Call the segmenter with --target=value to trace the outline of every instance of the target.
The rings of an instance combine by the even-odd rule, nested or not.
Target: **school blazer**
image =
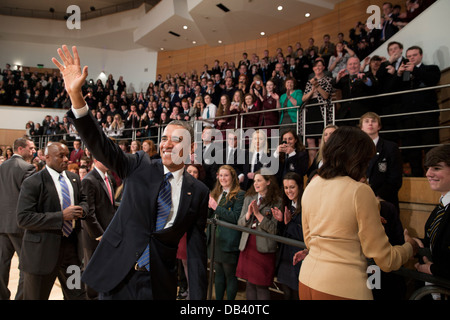
[[[209,217],[212,218],[233,224],[237,224],[239,218],[241,213],[244,201],[245,193],[244,191],[240,190],[232,200],[226,200],[223,206],[218,206],[215,210],[209,209]],[[217,228],[218,232],[216,236],[215,244],[220,247],[221,250],[225,252],[235,252],[239,251],[239,244],[242,232],[218,225]],[[212,235],[211,232],[211,225],[208,225],[207,240],[208,245],[210,244]]]
[[[254,195],[245,197],[240,217],[238,221],[238,225],[244,227],[251,228],[254,223],[258,223],[257,224],[255,230],[258,231],[265,232],[269,234],[276,235],[277,233],[278,221],[272,216],[271,208],[277,207],[281,210],[282,206],[281,199],[271,206],[269,205],[263,205],[259,207],[260,212],[264,217],[260,224],[253,214],[248,221],[245,216],[248,210],[249,205],[253,200],[257,200],[258,195],[256,194]],[[277,242],[266,237],[256,236],[256,244],[258,252],[263,253],[273,253],[277,251]],[[239,246],[239,250],[242,251],[246,248],[247,241],[250,234],[246,232],[242,232],[242,234]]]

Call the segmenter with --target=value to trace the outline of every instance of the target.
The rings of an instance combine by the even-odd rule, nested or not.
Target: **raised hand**
[[[52,61],[59,69],[64,78],[65,88],[71,99],[74,108],[81,108],[85,106],[84,98],[82,95],[82,87],[84,84],[88,75],[88,67],[86,66],[81,70],[80,60],[76,46],[72,46],[73,58],[70,52],[66,45],[63,45],[62,48],[58,48],[57,52],[62,61],[62,64],[55,58],[53,56]]]

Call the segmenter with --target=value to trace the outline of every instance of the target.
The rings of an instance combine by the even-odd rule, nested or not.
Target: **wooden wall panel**
[[[159,52],[158,57],[157,73],[164,74],[168,72],[173,73],[177,72],[180,73],[189,71],[193,69],[202,70],[204,63],[212,66],[215,59],[219,60],[221,64],[225,61],[229,62],[233,61],[237,64],[242,58],[242,53],[246,52],[251,56],[252,52],[262,56],[264,50],[268,48],[270,56],[274,55],[278,47],[282,48],[285,53],[288,45],[295,46],[296,42],[300,41],[304,49],[308,46],[308,39],[312,36],[315,40],[315,45],[320,46],[323,42],[323,34],[330,34],[332,42],[337,42],[337,33],[341,32],[345,34],[345,39],[349,40],[349,30],[354,27],[358,21],[365,22],[369,16],[366,12],[369,5],[377,5],[381,7],[386,0],[347,0],[337,4],[334,11],[322,17],[317,18],[279,33],[249,41],[233,44],[222,45],[211,47],[206,45],[184,50],[167,52],[165,51]],[[405,4],[405,0],[390,0],[394,5],[399,4],[404,8]],[[182,70],[175,69],[184,66],[188,69]],[[184,57],[187,53],[188,57]]]
[[[22,137],[26,134],[26,131],[24,130],[3,129],[0,129],[0,146],[8,147],[12,147],[15,140]]]

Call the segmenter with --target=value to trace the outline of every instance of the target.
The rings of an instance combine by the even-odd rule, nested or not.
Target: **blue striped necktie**
[[[173,177],[172,173],[168,172],[165,177],[160,190],[157,201],[157,212],[156,227],[156,231],[163,229],[166,223],[169,216],[172,204],[171,187],[169,179]],[[149,246],[148,244],[140,258],[138,259],[137,263],[140,268],[145,267],[149,272]]]
[[[60,174],[59,179],[60,184],[61,188],[63,203],[62,209],[64,210],[65,209],[71,205],[70,194],[68,186],[62,174]],[[72,232],[73,230],[72,224],[72,220],[64,220],[62,231],[64,236],[68,237]]]

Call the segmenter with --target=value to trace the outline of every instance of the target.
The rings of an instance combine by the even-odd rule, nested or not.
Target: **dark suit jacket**
[[[431,266],[431,271],[434,276],[450,279],[450,206],[447,206],[447,209],[439,225],[435,241],[434,247],[431,248],[432,253],[431,257],[427,257],[434,263]],[[425,236],[428,230],[436,215],[437,209],[436,207],[431,214],[425,225]],[[423,244],[424,243],[425,248],[430,248],[430,240],[426,235]]]
[[[384,140],[381,136],[376,146],[376,154],[369,163],[367,171],[367,176],[369,183],[375,194],[377,196],[393,204],[398,210],[399,208],[398,192],[402,185],[402,171],[403,173],[401,158],[397,144],[388,140]]]
[[[16,211],[21,185],[24,180],[35,172],[35,167],[23,160],[23,158],[14,154],[10,159],[6,160],[0,167],[0,184],[1,188],[0,195],[0,203],[2,204],[2,208],[0,211],[0,233],[8,233],[19,234],[23,233],[23,229],[18,227],[17,222]]]
[[[249,154],[248,150],[239,148],[239,147],[235,149],[233,156],[232,162],[229,161],[228,156],[228,145],[223,150],[223,164],[227,164],[232,166],[235,170],[237,175],[244,174],[244,181],[240,183],[241,189],[246,190],[248,181],[247,173],[249,172]]]
[[[83,192],[86,193],[89,210],[85,220],[82,221],[82,227],[83,243],[87,244],[99,237],[102,236],[113,218],[116,209],[114,204],[110,200],[106,186],[103,179],[96,169],[93,169],[86,175],[82,181]],[[112,182],[114,179],[110,176],[110,182],[112,194],[114,198],[114,188]]]
[[[305,151],[298,152],[298,150],[295,155],[284,160],[279,162],[279,169],[277,175],[277,179],[280,187],[283,185],[282,182],[284,175],[289,172],[294,172],[298,174],[302,177],[302,181],[303,183],[303,178],[306,174],[308,169],[309,162],[308,153]],[[303,184],[301,187],[303,188]]]
[[[178,244],[183,235],[187,232],[187,246],[190,298],[195,299],[205,299],[207,286],[206,263],[206,237],[205,233],[209,196],[209,191],[206,186],[184,171],[179,206],[176,218],[172,227],[155,232],[158,191],[164,179],[163,165],[160,160],[153,160],[143,151],[133,154],[126,154],[111,140],[106,136],[90,114],[75,120],[71,110],[68,115],[73,121],[81,137],[95,157],[112,171],[116,172],[121,179],[127,179],[121,203],[115,215],[96,250],[82,277],[82,281],[97,292],[109,292],[122,282],[134,266],[146,247],[150,244],[150,266],[152,291],[154,299],[175,299],[177,292],[177,264],[176,255]]]
[[[410,81],[403,81],[403,78],[397,76],[397,83],[401,90],[409,90],[435,86],[439,83],[441,76],[441,72],[438,66],[434,65],[426,65],[422,63],[420,67],[415,67],[411,75]],[[429,90],[425,91],[409,93],[401,95],[403,109],[401,110],[404,112],[411,112],[429,110],[439,109],[437,98],[437,94],[435,90]],[[422,118],[422,115],[418,116]]]
[[[63,235],[61,230],[63,225],[63,215],[56,187],[50,174],[47,169],[43,169],[25,180],[22,185],[17,208],[17,219],[19,227],[25,228],[21,252],[21,258],[19,266],[21,270],[32,274],[45,275],[53,271],[58,261],[61,241]],[[74,192],[75,205],[79,205],[83,207],[84,215],[87,211],[86,197],[82,192],[81,182],[78,175],[68,171],[65,171],[72,185]],[[81,228],[80,222],[78,219],[73,233],[77,238]]]
[[[220,157],[219,151],[221,152],[223,148],[221,143],[212,142],[203,152],[202,157],[202,165],[205,171],[205,177],[204,182],[211,191],[214,187],[217,179],[216,178],[217,172],[222,163],[222,157]],[[215,159],[216,155],[221,159]]]

